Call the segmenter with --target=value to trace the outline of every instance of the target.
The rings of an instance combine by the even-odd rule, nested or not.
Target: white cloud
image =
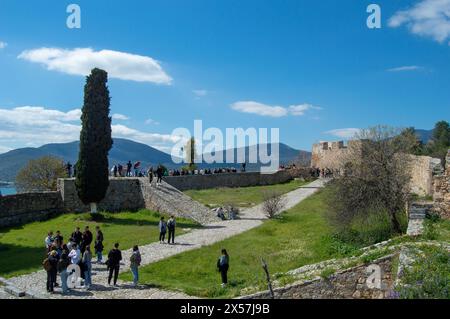
[[[399,67],[391,68],[386,71],[390,72],[400,72],[411,71],[415,71],[423,69],[423,67],[412,65],[414,66],[403,66]]]
[[[97,67],[106,70],[111,78],[141,82],[148,82],[167,85],[171,84],[172,79],[162,68],[158,61],[150,57],[137,55],[123,52],[108,50],[95,51],[90,48],[63,49],[55,48],[40,48],[36,49],[24,51],[17,57],[28,61],[45,65],[48,70],[57,71],[73,75],[88,75],[93,68]]]
[[[63,143],[78,140],[81,127],[81,109],[75,109],[68,111],[61,111],[42,107],[30,106],[24,106],[11,109],[0,108],[0,151],[13,149],[26,146],[35,147],[50,143]],[[112,126],[112,133],[113,137],[126,138],[161,148],[168,148],[175,143],[180,140],[180,137],[169,134],[164,134],[143,132],[123,125],[116,124]]]
[[[0,154],[6,153],[7,152],[13,149],[9,147],[5,147],[0,145]]]
[[[240,101],[234,103],[230,106],[233,110],[241,112],[246,113],[256,114],[261,116],[278,117],[282,117],[290,115],[297,116],[301,116],[305,114],[305,112],[312,109],[321,110],[322,108],[308,104],[292,105],[288,107],[277,106],[273,106],[253,101]]]
[[[116,114],[118,113],[112,115],[112,119],[117,120],[129,120],[129,116],[128,118],[127,116],[122,114]]]
[[[192,91],[197,98],[203,97],[207,95],[208,93],[208,91],[203,89],[199,89],[201,90],[194,90]]]
[[[145,122],[145,124],[150,125],[157,125],[161,124],[159,122],[154,120],[150,118],[148,118]]]
[[[355,135],[361,132],[361,129],[355,128],[345,128],[343,129],[338,129],[332,130],[325,132],[325,134],[334,136],[345,139],[349,139],[355,137]]]
[[[7,47],[5,46],[9,45],[5,42],[0,41],[0,49],[3,49]]]
[[[422,0],[410,8],[395,13],[389,20],[388,25],[391,27],[396,28],[405,25],[411,33],[421,36],[430,38],[441,43],[446,42],[450,39],[450,0]]]

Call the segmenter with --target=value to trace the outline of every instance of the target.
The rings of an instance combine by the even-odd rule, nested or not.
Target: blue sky
[[[204,127],[280,128],[280,141],[296,148],[309,150],[314,142],[348,136],[355,129],[381,124],[431,129],[437,120],[450,120],[450,0],[382,1],[345,0],[301,1],[206,0],[178,1],[118,1],[88,0],[26,2],[14,0],[2,0],[0,6],[0,153],[17,147],[36,146],[51,142],[64,142],[77,139],[79,127],[79,110],[83,101],[84,74],[90,65],[102,65],[110,74],[111,107],[115,136],[133,139],[168,151],[174,141],[171,135],[173,129],[183,126],[193,131],[193,120],[202,118]],[[382,29],[368,29],[366,7],[373,2],[378,3],[382,11]],[[69,29],[66,25],[66,6],[76,2],[81,8],[81,29]]]

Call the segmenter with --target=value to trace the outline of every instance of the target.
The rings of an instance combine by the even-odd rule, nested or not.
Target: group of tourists
[[[160,221],[158,226],[160,234],[159,236],[159,240],[161,244],[165,242],[165,238],[167,231],[168,233],[168,244],[174,244],[176,223],[174,216],[171,216],[167,222],[166,222],[164,217],[161,217]]]
[[[62,295],[68,294],[69,290],[68,281],[69,277],[75,273],[83,280],[83,285],[79,282],[79,287],[90,291],[92,284],[92,273],[93,255],[91,251],[91,245],[94,241],[94,251],[97,264],[103,264],[102,259],[104,236],[99,226],[96,226],[96,231],[95,242],[93,239],[93,235],[87,225],[82,233],[78,226],[71,235],[67,242],[64,241],[64,237],[59,230],[54,233],[51,230],[47,235],[44,240],[46,252],[44,260],[42,264],[47,274],[47,279],[46,288],[49,293],[54,293],[54,288],[59,286],[57,281],[58,273],[60,276]],[[105,263],[108,273],[107,281],[108,285],[112,284],[116,287],[122,259],[122,253],[119,247],[119,243],[115,243],[113,247],[108,253],[108,257]],[[162,216],[159,225],[159,237],[160,243],[164,243],[166,234],[168,232],[168,244],[175,244],[175,234],[176,222],[174,216],[171,216],[167,222]],[[133,284],[136,288],[139,280],[139,273],[138,269],[141,264],[142,259],[139,248],[136,244],[132,250],[130,258],[130,269],[133,275]],[[217,267],[222,279],[222,287],[226,286],[227,282],[227,274],[229,267],[229,257],[227,251],[223,248],[221,257],[217,260]]]
[[[339,169],[332,169],[325,167],[327,168],[312,168],[311,171],[311,176],[317,178],[333,178],[334,176],[338,176],[341,174],[341,170]]]
[[[43,267],[47,272],[47,291],[52,293],[57,285],[57,274],[59,273],[61,277],[62,294],[67,294],[68,290],[67,281],[69,274],[67,270],[70,265],[77,265],[80,270],[80,275],[84,282],[85,288],[89,290],[92,283],[92,258],[91,245],[93,241],[93,235],[88,226],[86,226],[83,233],[78,226],[71,235],[67,242],[64,241],[64,237],[58,229],[54,235],[52,231],[48,233],[44,241],[46,250],[46,256],[43,262]],[[96,228],[96,237],[94,247],[98,263],[102,263],[103,239],[104,241],[103,233],[98,225]]]

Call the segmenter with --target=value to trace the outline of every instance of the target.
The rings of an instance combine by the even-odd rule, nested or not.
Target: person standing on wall
[[[107,265],[109,272],[108,281],[108,285],[112,284],[111,283],[111,280],[114,274],[114,286],[117,286],[117,281],[119,273],[120,267],[120,262],[122,259],[122,255],[120,250],[119,249],[119,243],[115,243],[113,249],[109,252],[108,256]]]
[[[152,184],[153,178],[153,168],[154,167],[150,166],[147,172],[149,180],[150,185]]]
[[[168,243],[170,244],[171,240],[173,245],[174,244],[175,230],[176,226],[176,222],[174,216],[171,216],[169,220],[168,221],[167,225],[168,231]]]
[[[156,185],[158,186],[162,182],[163,170],[162,166],[160,165],[159,165],[156,172],[157,176],[157,181]]]

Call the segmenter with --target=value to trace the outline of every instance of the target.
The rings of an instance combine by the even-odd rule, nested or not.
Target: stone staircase
[[[194,200],[166,182],[163,182],[157,186],[154,180],[151,186],[147,178],[139,178],[141,190],[143,195],[146,208],[178,217],[189,218],[201,224],[207,224],[212,222],[216,222],[220,220],[211,210],[202,204]]]
[[[409,215],[409,219],[407,231],[407,235],[413,236],[417,236],[423,234],[423,223],[426,217],[428,212],[432,207],[434,205],[427,203],[422,203],[418,202],[416,203],[412,203],[410,208]]]

